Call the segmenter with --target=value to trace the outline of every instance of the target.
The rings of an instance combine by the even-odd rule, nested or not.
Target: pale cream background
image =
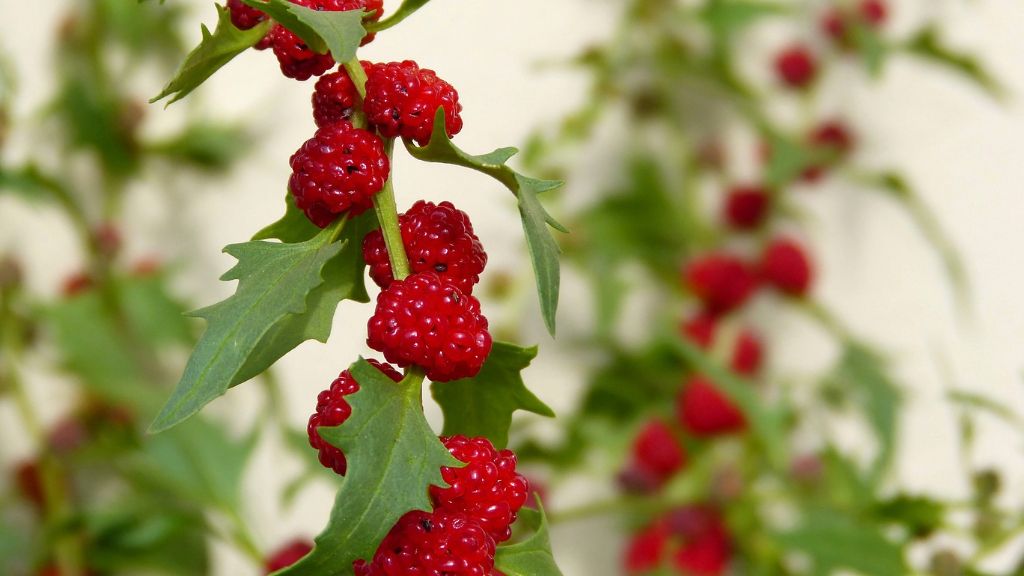
[[[956,319],[936,261],[902,213],[876,197],[838,188],[803,193],[817,220],[812,230],[822,267],[821,295],[851,326],[892,353],[900,377],[911,386],[912,409],[905,424],[899,475],[902,485],[917,490],[961,495],[950,409],[942,402],[945,362],[958,383],[1023,412],[1024,323],[1024,108],[1018,95],[1024,92],[1024,4],[1014,0],[893,0],[897,32],[930,15],[942,15],[953,44],[979,54],[1013,95],[1000,105],[938,71],[903,61],[894,63],[881,83],[867,87],[852,70],[839,74],[832,108],[855,118],[863,137],[863,164],[903,167],[936,211],[964,255],[973,285],[974,317],[963,322]],[[371,60],[414,58],[458,87],[465,110],[460,145],[474,152],[523,142],[533,128],[555,120],[580,102],[586,84],[582,76],[562,70],[540,70],[538,63],[573,54],[612,28],[616,2],[583,0],[497,2],[436,0],[392,34],[384,34],[361,54]],[[130,253],[187,256],[195,261],[180,289],[197,303],[210,303],[232,289],[214,279],[233,263],[219,248],[243,239],[278,215],[288,173],[287,158],[313,130],[307,102],[313,84],[283,81],[270,54],[250,53],[232,63],[196,94],[214,113],[259,124],[262,147],[230,177],[219,180],[173,176],[192,191],[187,204],[141,189],[133,196],[128,236]],[[416,198],[451,199],[472,216],[491,257],[491,270],[523,268],[521,231],[508,195],[484,177],[454,168],[414,163],[402,153],[395,165],[399,205],[406,206]],[[69,1],[22,2],[0,0],[0,49],[11,55],[22,81],[18,113],[27,115],[49,92],[50,35]],[[61,278],[76,268],[79,257],[59,215],[0,199],[0,252],[15,250],[29,259],[29,281],[38,292],[54,294]],[[271,446],[260,451],[244,488],[257,534],[268,547],[322,526],[332,496],[325,485],[306,492],[291,511],[278,510],[273,496],[296,468],[293,462],[278,463],[279,451]],[[306,344],[279,364],[288,389],[289,415],[301,426],[318,391],[358,354],[368,352],[362,344],[368,307],[343,305],[330,344]],[[558,411],[566,412],[582,379],[578,364],[560,353],[535,322],[524,330],[529,342],[541,343],[541,357],[527,374],[532,387]],[[607,526],[573,526],[555,532],[557,552],[568,576],[614,574],[619,546],[601,533]],[[831,352],[805,323],[783,316],[768,329],[785,337],[773,342],[773,366],[781,372],[802,372],[821,366]],[[1008,428],[993,424],[983,426],[984,460],[1015,471],[1008,492],[1022,493],[1021,442]],[[579,280],[568,277],[562,303],[561,330],[567,336],[585,329],[589,309]],[[209,409],[249,423],[259,402],[258,390],[241,387]],[[9,407],[0,404],[0,458],[15,458],[29,450]],[[771,49],[787,37],[776,29],[752,46],[746,68],[768,66]],[[63,385],[41,375],[33,396],[58,416]],[[193,227],[182,236],[153,238],[151,230],[165,231],[168,206]],[[253,574],[241,557],[219,548],[218,574]],[[197,38],[199,20],[211,22],[211,1],[188,1],[197,8],[189,33]],[[155,134],[183,109],[151,107]],[[587,194],[594,172],[583,171],[569,189],[570,201]],[[565,488],[565,502],[582,498],[577,490]],[[526,318],[534,318],[532,295],[528,295]]]

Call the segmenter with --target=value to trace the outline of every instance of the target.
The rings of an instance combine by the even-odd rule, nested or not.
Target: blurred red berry
[[[84,271],[80,271],[69,276],[63,281],[61,292],[64,297],[71,298],[82,294],[90,290],[94,287],[94,281],[91,275]]]
[[[685,450],[669,426],[661,420],[653,420],[646,424],[640,431],[633,443],[631,461],[621,477],[627,488],[645,491],[657,489],[686,464]],[[630,480],[640,480],[638,484],[630,485]]]
[[[736,186],[728,191],[723,207],[723,217],[727,224],[736,230],[751,230],[760,227],[769,212],[771,198],[767,190],[758,186]]]
[[[676,509],[660,518],[633,537],[627,549],[625,561],[626,573],[631,576],[655,572],[663,567],[687,576],[719,576],[725,572],[732,554],[731,539],[719,512],[710,506],[696,505]]]
[[[714,315],[727,313],[742,306],[752,294],[757,285],[757,277],[748,264],[736,256],[722,252],[706,254],[690,262],[684,270],[684,281],[696,297],[701,300],[706,310]]]
[[[858,10],[863,21],[873,27],[881,26],[886,20],[888,16],[888,8],[885,2],[881,0],[862,0],[858,7]]]
[[[313,544],[307,540],[301,539],[297,539],[281,547],[268,557],[265,562],[265,574],[270,574],[274,572],[293,565],[310,552],[313,548]]]
[[[746,428],[746,420],[743,414],[710,380],[703,376],[693,376],[687,381],[677,397],[676,407],[679,420],[684,430],[696,437],[712,437],[741,431]]]
[[[777,238],[768,245],[763,253],[760,268],[762,280],[767,284],[786,294],[797,297],[804,297],[810,289],[813,279],[813,268],[809,257],[803,245],[789,238]]]
[[[807,47],[797,44],[787,48],[778,54],[775,60],[776,71],[781,81],[789,87],[798,89],[807,88],[815,78],[817,71],[817,64],[813,55]]]
[[[43,486],[42,477],[39,463],[34,460],[31,460],[22,462],[16,466],[14,473],[16,485],[21,495],[35,506],[38,510],[42,510],[45,505],[45,494]]]
[[[743,328],[736,337],[731,360],[731,367],[738,373],[745,375],[752,375],[759,371],[762,362],[763,350],[761,339],[751,329]],[[702,348],[708,350],[712,348],[717,328],[717,321],[714,317],[707,314],[697,314],[684,322],[681,327],[682,334]]]
[[[816,182],[822,177],[827,165],[839,161],[853,150],[855,144],[853,136],[849,129],[843,122],[836,120],[831,120],[820,123],[807,137],[808,146],[813,150],[824,154],[828,157],[824,163],[816,164],[807,168],[802,175],[802,179],[808,182]]]

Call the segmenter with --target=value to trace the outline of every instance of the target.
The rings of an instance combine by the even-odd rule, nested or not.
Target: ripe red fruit
[[[741,431],[746,428],[746,420],[742,412],[706,377],[697,375],[692,377],[687,381],[677,397],[676,408],[680,423],[687,432],[698,437],[712,437]]]
[[[267,39],[278,59],[282,72],[285,76],[299,80],[306,80],[312,76],[319,76],[334,66],[335,62],[330,53],[320,54],[310,49],[302,39],[281,25],[275,24],[268,34]],[[364,9],[370,12],[366,20],[377,21],[383,13],[383,0],[288,0],[295,4],[318,11],[344,11]],[[370,33],[362,41],[363,46],[371,41],[374,36]]]
[[[312,99],[313,116],[317,127],[321,128],[337,122],[349,120],[359,102],[359,97],[356,87],[343,66],[334,72],[324,75],[317,81]],[[363,61],[361,64],[364,70],[368,73],[371,67],[371,63]]]
[[[883,25],[888,16],[888,8],[885,2],[881,0],[862,0],[858,6],[858,10],[863,21],[874,28]]]
[[[813,272],[812,265],[805,249],[800,243],[788,238],[777,238],[767,246],[762,256],[760,267],[761,276],[764,282],[789,295],[797,297],[804,297],[810,289],[813,278]]]
[[[463,294],[470,295],[487,262],[487,256],[474,231],[468,216],[446,201],[436,205],[422,200],[417,202],[399,218],[403,241],[412,273],[433,272],[440,278],[458,288]],[[382,288],[387,288],[393,281],[391,266],[382,233],[377,229],[366,236],[363,243],[363,256],[368,265],[371,278]]]
[[[660,420],[652,420],[642,428],[633,443],[631,461],[620,476],[620,480],[628,491],[645,492],[657,490],[687,463],[685,450],[668,425]]]
[[[35,506],[36,510],[43,510],[46,502],[41,472],[39,463],[35,459],[18,464],[15,469],[15,483],[21,495]]]
[[[458,93],[451,85],[438,77],[434,71],[420,68],[414,61],[373,64],[368,76],[364,109],[369,122],[385,137],[400,137],[411,140],[422,146],[429,142],[434,126],[434,120],[437,109],[443,106],[446,131],[450,138],[462,130],[463,123],[459,114],[462,108],[458,100]]]
[[[767,190],[758,186],[737,186],[728,191],[723,208],[723,218],[733,228],[739,230],[751,230],[760,227],[764,221],[770,208],[771,198]]]
[[[240,0],[228,0],[227,7],[230,12],[230,18],[233,25],[242,30],[248,30],[267,20],[267,14],[257,9],[251,7],[245,4]]]
[[[511,450],[496,450],[489,440],[482,437],[473,438],[457,435],[450,437],[442,437],[441,441],[455,458],[465,463],[465,467],[442,467],[441,472],[447,488],[430,486],[430,495],[436,510],[442,509],[465,514],[480,525],[494,541],[499,543],[509,539],[511,535],[511,525],[515,522],[518,512],[525,503],[529,494],[529,484],[525,477],[516,472],[516,457]]]
[[[807,168],[801,177],[806,181],[813,182],[819,180],[824,173],[827,164],[831,164],[840,160],[851,152],[855,144],[853,136],[848,128],[843,122],[836,120],[831,120],[820,123],[808,136],[808,147],[829,156],[826,163],[815,165]]]
[[[290,159],[292,175],[289,181],[289,189],[295,198],[296,206],[303,211],[312,222],[322,228],[330,224],[339,214],[347,213],[354,217],[372,206],[372,199],[383,187],[389,175],[390,167],[381,139],[369,131],[355,128],[348,122],[343,121],[319,129]]]
[[[91,290],[95,285],[93,278],[88,272],[80,271],[69,276],[63,281],[61,292],[64,297],[69,298],[77,296]]]
[[[318,428],[338,426],[345,422],[351,414],[351,407],[344,397],[359,391],[359,385],[349,371],[345,369],[332,383],[330,387],[319,394],[315,411],[309,418],[307,430],[310,445],[319,452],[318,458],[321,464],[343,476],[347,470],[347,464],[345,456],[341,450],[325,441],[318,432]],[[368,362],[397,383],[402,379],[402,375],[390,365],[372,359]]]
[[[465,514],[439,509],[431,513],[415,510],[403,515],[380,544],[371,562],[357,560],[353,566],[356,576],[492,576],[494,568],[495,542],[482,527]]]
[[[752,294],[757,285],[757,278],[754,272],[746,262],[735,256],[724,252],[709,253],[690,262],[684,270],[684,281],[697,298],[701,300],[706,310],[713,315],[724,314],[742,306]]]
[[[799,89],[806,88],[815,78],[817,71],[817,64],[815,58],[807,47],[797,44],[787,48],[777,55],[775,62],[776,71],[781,81],[789,87]]]
[[[854,43],[850,28],[853,20],[857,20],[869,28],[877,28],[883,25],[888,16],[888,7],[886,3],[880,0],[862,0],[857,7],[856,13],[850,13],[837,7],[829,10],[823,15],[821,22],[821,28],[826,35],[843,48],[852,48]]]
[[[749,329],[745,328],[740,331],[735,340],[731,362],[732,369],[742,375],[752,375],[759,371],[762,362],[763,352],[763,346],[761,340],[756,333]],[[702,348],[708,351],[712,348],[717,330],[717,319],[707,314],[696,314],[681,325],[681,333]]]
[[[293,565],[309,553],[313,548],[313,544],[307,540],[299,539],[291,542],[283,546],[273,553],[265,562],[265,574],[269,574]]]
[[[401,366],[415,365],[423,368],[427,377],[436,382],[442,382],[475,376],[479,371],[491,349],[492,341],[486,318],[481,314],[479,301],[471,295],[465,295],[456,287],[443,281],[431,271],[412,275],[401,281],[395,281],[378,296],[376,309],[368,324],[368,345],[384,354],[386,359]]]
[[[633,537],[627,549],[625,561],[626,573],[631,576],[654,572],[661,568],[669,567],[687,576],[719,576],[725,572],[732,554],[731,539],[719,511],[708,506],[694,505],[674,510],[659,519]]]

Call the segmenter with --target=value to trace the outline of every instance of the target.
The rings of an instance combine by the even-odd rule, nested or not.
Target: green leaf
[[[975,57],[957,52],[942,43],[938,36],[936,28],[930,26],[923,29],[906,44],[905,49],[911,54],[945,67],[964,76],[976,84],[995,98],[1001,98],[1005,95],[1003,88]]]
[[[118,498],[116,507],[107,502],[84,512],[84,528],[90,542],[89,567],[108,572],[152,573],[190,576],[209,573],[208,536],[209,530],[201,510],[194,510],[173,499],[161,499],[160,493]]]
[[[207,329],[199,340],[171,397],[150,428],[153,433],[165,430],[192,416],[208,403],[226,392],[254,353],[277,325],[292,315],[302,315],[308,311],[307,301],[311,292],[324,283],[323,272],[326,264],[338,255],[347,243],[334,241],[346,221],[341,220],[306,242],[291,244],[258,241],[228,246],[225,251],[238,259],[238,264],[223,276],[221,280],[239,280],[235,294],[220,303],[192,313],[207,320]]]
[[[0,167],[0,192],[7,192],[15,194],[28,202],[47,201],[55,201],[67,193],[62,184],[42,173],[38,166],[30,164],[19,168],[10,168]]]
[[[351,417],[341,427],[320,429],[321,436],[344,451],[348,462],[347,476],[337,495],[328,526],[317,538],[314,550],[296,564],[280,572],[278,576],[325,576],[351,574],[354,560],[371,558],[380,542],[399,518],[411,509],[431,510],[428,485],[443,485],[440,467],[460,465],[448,452],[430,428],[422,412],[420,386],[414,377],[397,384],[362,359],[350,369],[361,389],[347,398],[352,408]]]
[[[218,22],[215,32],[211,34],[208,28],[203,24],[201,44],[190,53],[173,78],[157,96],[149,101],[153,103],[170,96],[169,105],[185,97],[235,57],[261,40],[269,30],[270,22],[264,22],[249,30],[239,30],[231,22],[228,8],[217,5]]]
[[[537,197],[541,193],[559,188],[563,182],[528,178],[511,169],[506,163],[518,151],[514,148],[501,148],[487,154],[475,156],[466,153],[454,145],[446,133],[444,113],[440,107],[436,112],[433,132],[428,146],[420,147],[406,141],[406,146],[411,155],[423,161],[444,163],[466,167],[490,176],[501,182],[516,196],[528,247],[534,269],[542,314],[548,331],[554,335],[560,283],[559,256],[560,249],[548,229],[549,226],[561,232],[569,232],[545,210]]]
[[[1005,404],[979,394],[961,390],[952,390],[948,392],[948,397],[950,401],[966,408],[985,413],[995,417],[1012,426],[1020,428],[1024,428],[1024,422],[1018,414],[1011,408]]]
[[[866,576],[903,576],[908,573],[900,547],[885,538],[880,527],[865,523],[835,511],[823,509],[807,510],[798,528],[776,536],[778,540],[788,550],[808,555],[814,564],[814,574],[825,576],[841,569],[851,570]]]
[[[945,514],[945,506],[942,502],[923,496],[916,496],[904,494],[899,494],[878,503],[875,508],[875,513],[880,520],[903,524],[913,537],[918,538],[926,537],[932,534],[942,526]]]
[[[244,365],[232,380],[232,385],[240,384],[262,373],[286,354],[308,339],[326,343],[332,331],[334,317],[339,303],[344,300],[367,303],[370,299],[365,287],[365,263],[362,252],[362,238],[376,226],[377,221],[373,212],[366,212],[347,224],[341,236],[342,250],[327,262],[323,269],[324,282],[308,293],[306,312],[286,316],[271,327],[258,344]]]
[[[694,365],[698,371],[708,376],[713,384],[741,409],[749,422],[756,437],[763,447],[770,462],[779,469],[787,460],[785,455],[784,416],[782,412],[768,408],[758,396],[754,387],[751,383],[744,380],[712,358],[708,353],[686,338],[674,338],[671,343],[684,359]]]
[[[311,239],[319,233],[320,229],[310,221],[306,215],[295,204],[293,195],[289,193],[285,196],[286,211],[282,218],[257,232],[251,239],[255,240],[278,239],[286,243],[297,243]]]
[[[337,62],[346,62],[355,58],[357,50],[366,32],[361,22],[367,13],[362,10],[334,11],[318,11],[284,0],[242,0],[245,4],[263,11],[302,39],[311,50],[323,54],[329,52]]]
[[[780,3],[749,0],[710,0],[700,11],[700,17],[717,37],[724,37],[732,34],[764,18],[785,14],[792,10],[788,7]]]
[[[561,572],[554,559],[550,543],[547,520],[538,497],[537,500],[539,511],[522,509],[517,523],[534,523],[537,527],[534,533],[528,538],[515,544],[498,547],[495,556],[495,567],[506,576],[561,576]]]
[[[970,287],[962,259],[956,248],[932,211],[900,174],[890,172],[868,175],[864,178],[867,184],[885,192],[892,198],[901,204],[940,257],[947,277],[953,289],[954,295],[961,308],[966,309],[970,301]]]
[[[191,345],[194,340],[192,323],[185,317],[186,308],[167,292],[166,279],[162,274],[141,277],[127,277],[117,281],[118,294],[123,304],[127,318],[131,322],[134,334],[143,337],[147,343],[154,345],[171,344]]]
[[[460,434],[472,437],[479,436],[488,437],[497,448],[506,448],[513,414],[516,410],[523,410],[544,416],[554,417],[554,412],[526,388],[521,373],[537,355],[537,347],[523,348],[503,342],[495,342],[487,359],[477,376],[444,383],[433,382],[431,386],[432,395],[441,407],[445,418],[443,434],[447,436]]]
[[[838,364],[829,379],[862,407],[879,443],[879,452],[875,460],[872,473],[874,483],[878,482],[882,474],[891,461],[895,451],[898,429],[899,410],[902,404],[902,395],[896,384],[891,380],[884,360],[873,351],[859,343],[850,341],[846,344]]]
[[[171,161],[193,166],[199,169],[213,171],[223,171],[248,152],[255,140],[253,134],[244,126],[200,121],[191,123],[179,134],[167,140],[148,145],[148,149],[152,152],[161,155]]]

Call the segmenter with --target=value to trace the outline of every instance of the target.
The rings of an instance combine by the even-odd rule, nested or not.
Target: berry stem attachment
[[[383,188],[374,198],[374,208],[377,216],[388,253],[395,280],[403,280],[410,275],[410,268],[402,237],[394,193],[392,179],[394,177],[390,174]],[[385,149],[389,159],[393,156],[394,139],[384,139]]]
[[[368,123],[362,104],[366,94],[366,89],[367,75],[357,57],[347,61],[343,65],[357,92],[360,100],[360,105],[355,107],[349,121],[357,128],[366,128]],[[389,149],[388,155],[390,160],[391,153]]]

